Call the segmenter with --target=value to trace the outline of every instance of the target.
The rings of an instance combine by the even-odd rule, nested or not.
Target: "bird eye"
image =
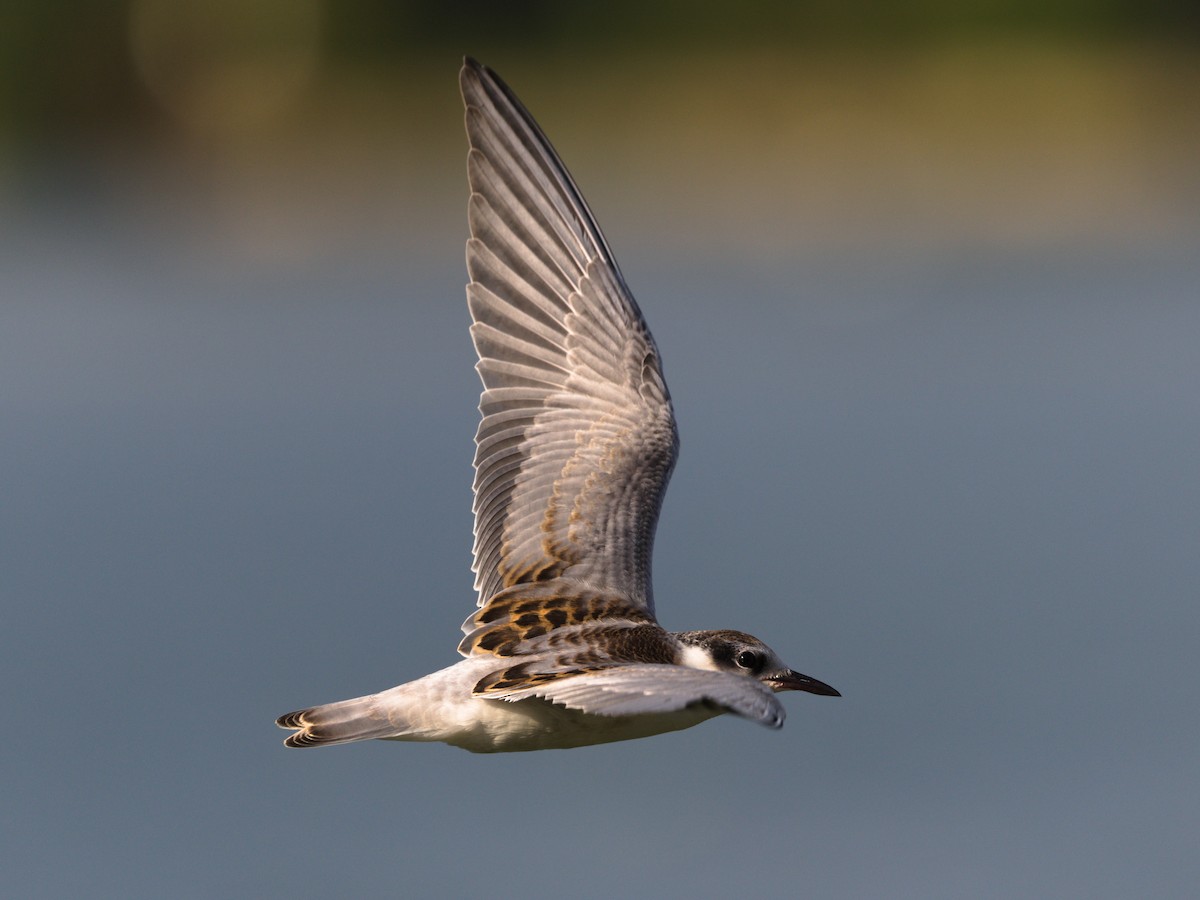
[[[752,651],[743,651],[737,655],[735,661],[739,667],[750,669],[755,669],[759,664],[759,658],[758,654]]]

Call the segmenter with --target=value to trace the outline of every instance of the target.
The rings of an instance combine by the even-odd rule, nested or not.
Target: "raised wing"
[[[755,679],[722,672],[688,668],[667,664],[633,664],[617,665],[584,672],[539,672],[532,661],[489,677],[476,688],[476,695],[513,701],[537,697],[594,715],[616,716],[671,713],[698,704],[706,704],[750,719],[772,728],[782,727],[786,711],[770,689]]]
[[[476,445],[474,569],[480,607],[507,587],[559,579],[618,593],[653,616],[650,562],[655,525],[678,445],[674,416],[655,344],[589,209],[548,140],[508,87],[491,70],[468,58],[460,75],[470,147],[468,165],[470,187],[467,293],[483,391]]]

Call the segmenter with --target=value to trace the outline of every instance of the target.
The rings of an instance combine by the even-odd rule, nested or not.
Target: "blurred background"
[[[1199,773],[1200,395],[1200,14],[1185,2],[632,3],[138,2],[7,2],[0,13],[0,679],[5,687],[3,892],[8,896],[428,896],[1187,897],[1196,891]],[[777,734],[731,718],[645,741],[539,754],[480,757],[438,745],[366,744],[305,753],[284,750],[272,718],[291,709],[382,689],[456,661],[457,624],[471,611],[469,466],[478,392],[464,299],[465,145],[455,73],[465,52],[497,68],[535,114],[587,195],[657,336],[684,441],[657,542],[656,595],[667,628],[736,627],[762,636],[792,665],[840,688],[843,700],[788,696],[789,724]]]

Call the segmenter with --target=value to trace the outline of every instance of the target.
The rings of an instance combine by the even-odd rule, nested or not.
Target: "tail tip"
[[[325,741],[319,736],[312,733],[312,725],[305,718],[312,709],[304,709],[282,715],[275,720],[275,724],[280,728],[296,730],[283,741],[285,747],[294,748],[303,748],[318,745]]]

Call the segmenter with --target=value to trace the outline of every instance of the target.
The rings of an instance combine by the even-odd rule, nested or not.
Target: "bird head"
[[[682,632],[675,635],[682,645],[679,664],[696,668],[727,672],[741,676],[755,678],[776,692],[798,690],[824,696],[842,696],[836,689],[818,680],[790,669],[783,663],[775,652],[760,640],[748,634],[732,630]]]

